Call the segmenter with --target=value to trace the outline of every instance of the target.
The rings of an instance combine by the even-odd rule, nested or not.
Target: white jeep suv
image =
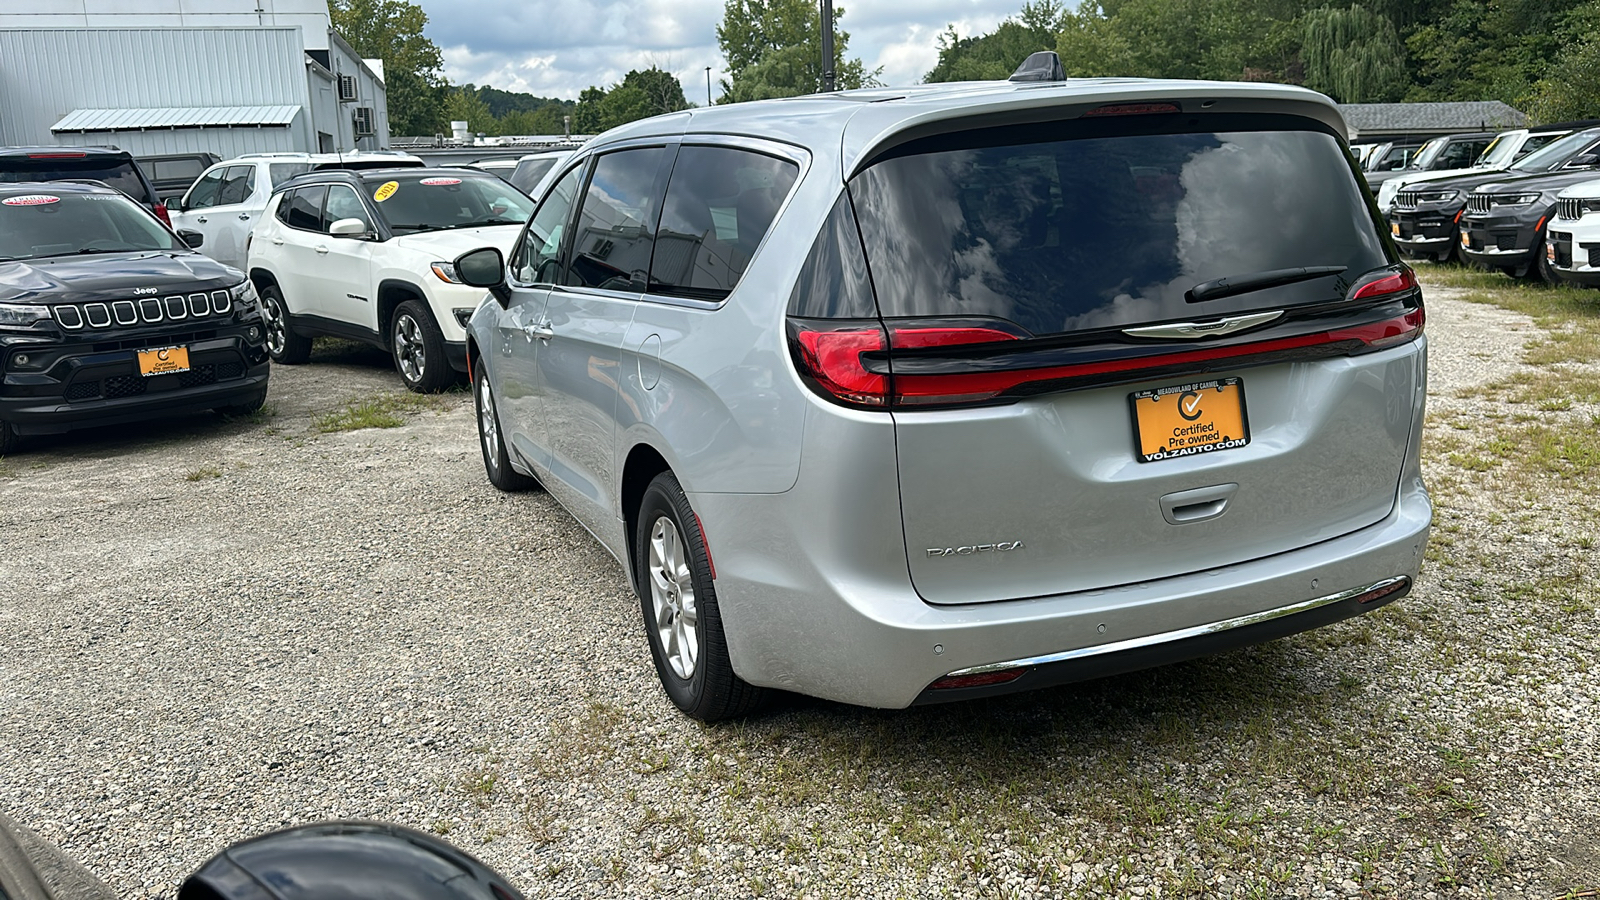
[[[469,249],[487,245],[509,250],[531,212],[531,201],[500,178],[470,169],[405,168],[358,171],[326,170],[294,178],[278,186],[248,241],[248,272],[262,299],[269,355],[278,363],[296,364],[308,361],[313,336],[328,335],[366,342],[389,350],[408,389],[421,392],[441,390],[467,369],[464,325],[485,293],[461,283],[449,261]]]

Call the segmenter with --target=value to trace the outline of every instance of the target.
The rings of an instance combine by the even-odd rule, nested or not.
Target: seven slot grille
[[[1575,220],[1581,218],[1583,214],[1583,200],[1579,198],[1559,198],[1557,205],[1557,218],[1568,220]]]
[[[1468,203],[1470,211],[1476,214],[1486,214],[1490,212],[1490,197],[1486,194],[1474,194],[1469,195]]]
[[[1396,194],[1394,206],[1398,208],[1414,208],[1418,205],[1421,192],[1419,191],[1401,190]]]
[[[142,299],[55,306],[51,311],[57,323],[65,330],[76,331],[85,328],[109,328],[114,323],[121,327],[179,321],[229,313],[232,308],[231,296],[226,289],[207,293],[199,292],[162,298],[151,297]]]

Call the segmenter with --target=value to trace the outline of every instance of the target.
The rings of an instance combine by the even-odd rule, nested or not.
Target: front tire
[[[490,483],[501,491],[520,492],[539,487],[538,481],[533,477],[516,472],[510,464],[485,363],[479,361],[474,382],[474,394],[479,426],[480,444],[487,476]]]
[[[0,421],[0,458],[15,451],[21,447],[22,439],[9,422]]]
[[[288,365],[303,364],[309,360],[313,339],[295,333],[289,323],[287,309],[280,290],[276,285],[269,285],[262,288],[259,294],[266,337],[265,344],[267,351],[273,362]]]
[[[264,388],[260,393],[241,403],[217,407],[213,410],[226,418],[241,418],[253,415],[260,411],[265,403],[267,393]]]
[[[430,311],[420,301],[408,300],[396,307],[389,330],[390,347],[396,368],[408,389],[418,393],[435,393],[449,386],[455,375],[446,359],[443,336]]]
[[[664,471],[651,482],[643,495],[636,523],[635,567],[643,617],[653,659],[661,684],[678,709],[697,720],[711,722],[743,716],[762,706],[768,692],[745,682],[734,672],[729,655],[700,524],[674,474]]]

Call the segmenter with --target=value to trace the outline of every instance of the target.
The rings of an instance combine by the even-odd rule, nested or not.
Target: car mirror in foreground
[[[352,217],[334,221],[329,227],[329,235],[343,237],[358,237],[365,236],[369,230],[367,225],[362,219]]]
[[[399,826],[376,822],[342,821],[301,826],[249,839],[226,848],[187,879],[178,892],[178,900],[358,900],[377,897],[448,897],[457,900],[522,900],[522,895],[495,871],[468,854],[431,835]]]
[[[510,293],[505,282],[505,265],[503,256],[497,248],[489,247],[470,251],[456,258],[453,264],[458,277],[467,285],[488,289],[503,308],[508,304]]]
[[[191,248],[198,248],[202,246],[204,242],[204,235],[200,232],[184,229],[178,231],[178,235],[185,245]]]

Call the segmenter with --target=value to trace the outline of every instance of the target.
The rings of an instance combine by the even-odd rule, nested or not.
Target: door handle
[[[327,254],[329,252],[329,248],[325,245],[319,245],[314,248],[316,253],[323,255]]]
[[[530,339],[536,338],[547,342],[552,339],[555,335],[554,329],[549,322],[532,324],[525,326],[524,330]]]
[[[244,221],[248,221],[250,218],[249,214],[241,213],[238,217],[239,220]]]
[[[1227,510],[1230,501],[1238,489],[1238,483],[1229,483],[1168,494],[1160,498],[1159,505],[1164,518],[1169,524],[1178,525],[1205,521],[1219,517]]]
[[[208,221],[205,216],[201,216],[196,219],[197,223],[204,224]]]
[[[284,240],[277,238],[272,238],[271,241],[274,245],[280,246],[284,244]]]

